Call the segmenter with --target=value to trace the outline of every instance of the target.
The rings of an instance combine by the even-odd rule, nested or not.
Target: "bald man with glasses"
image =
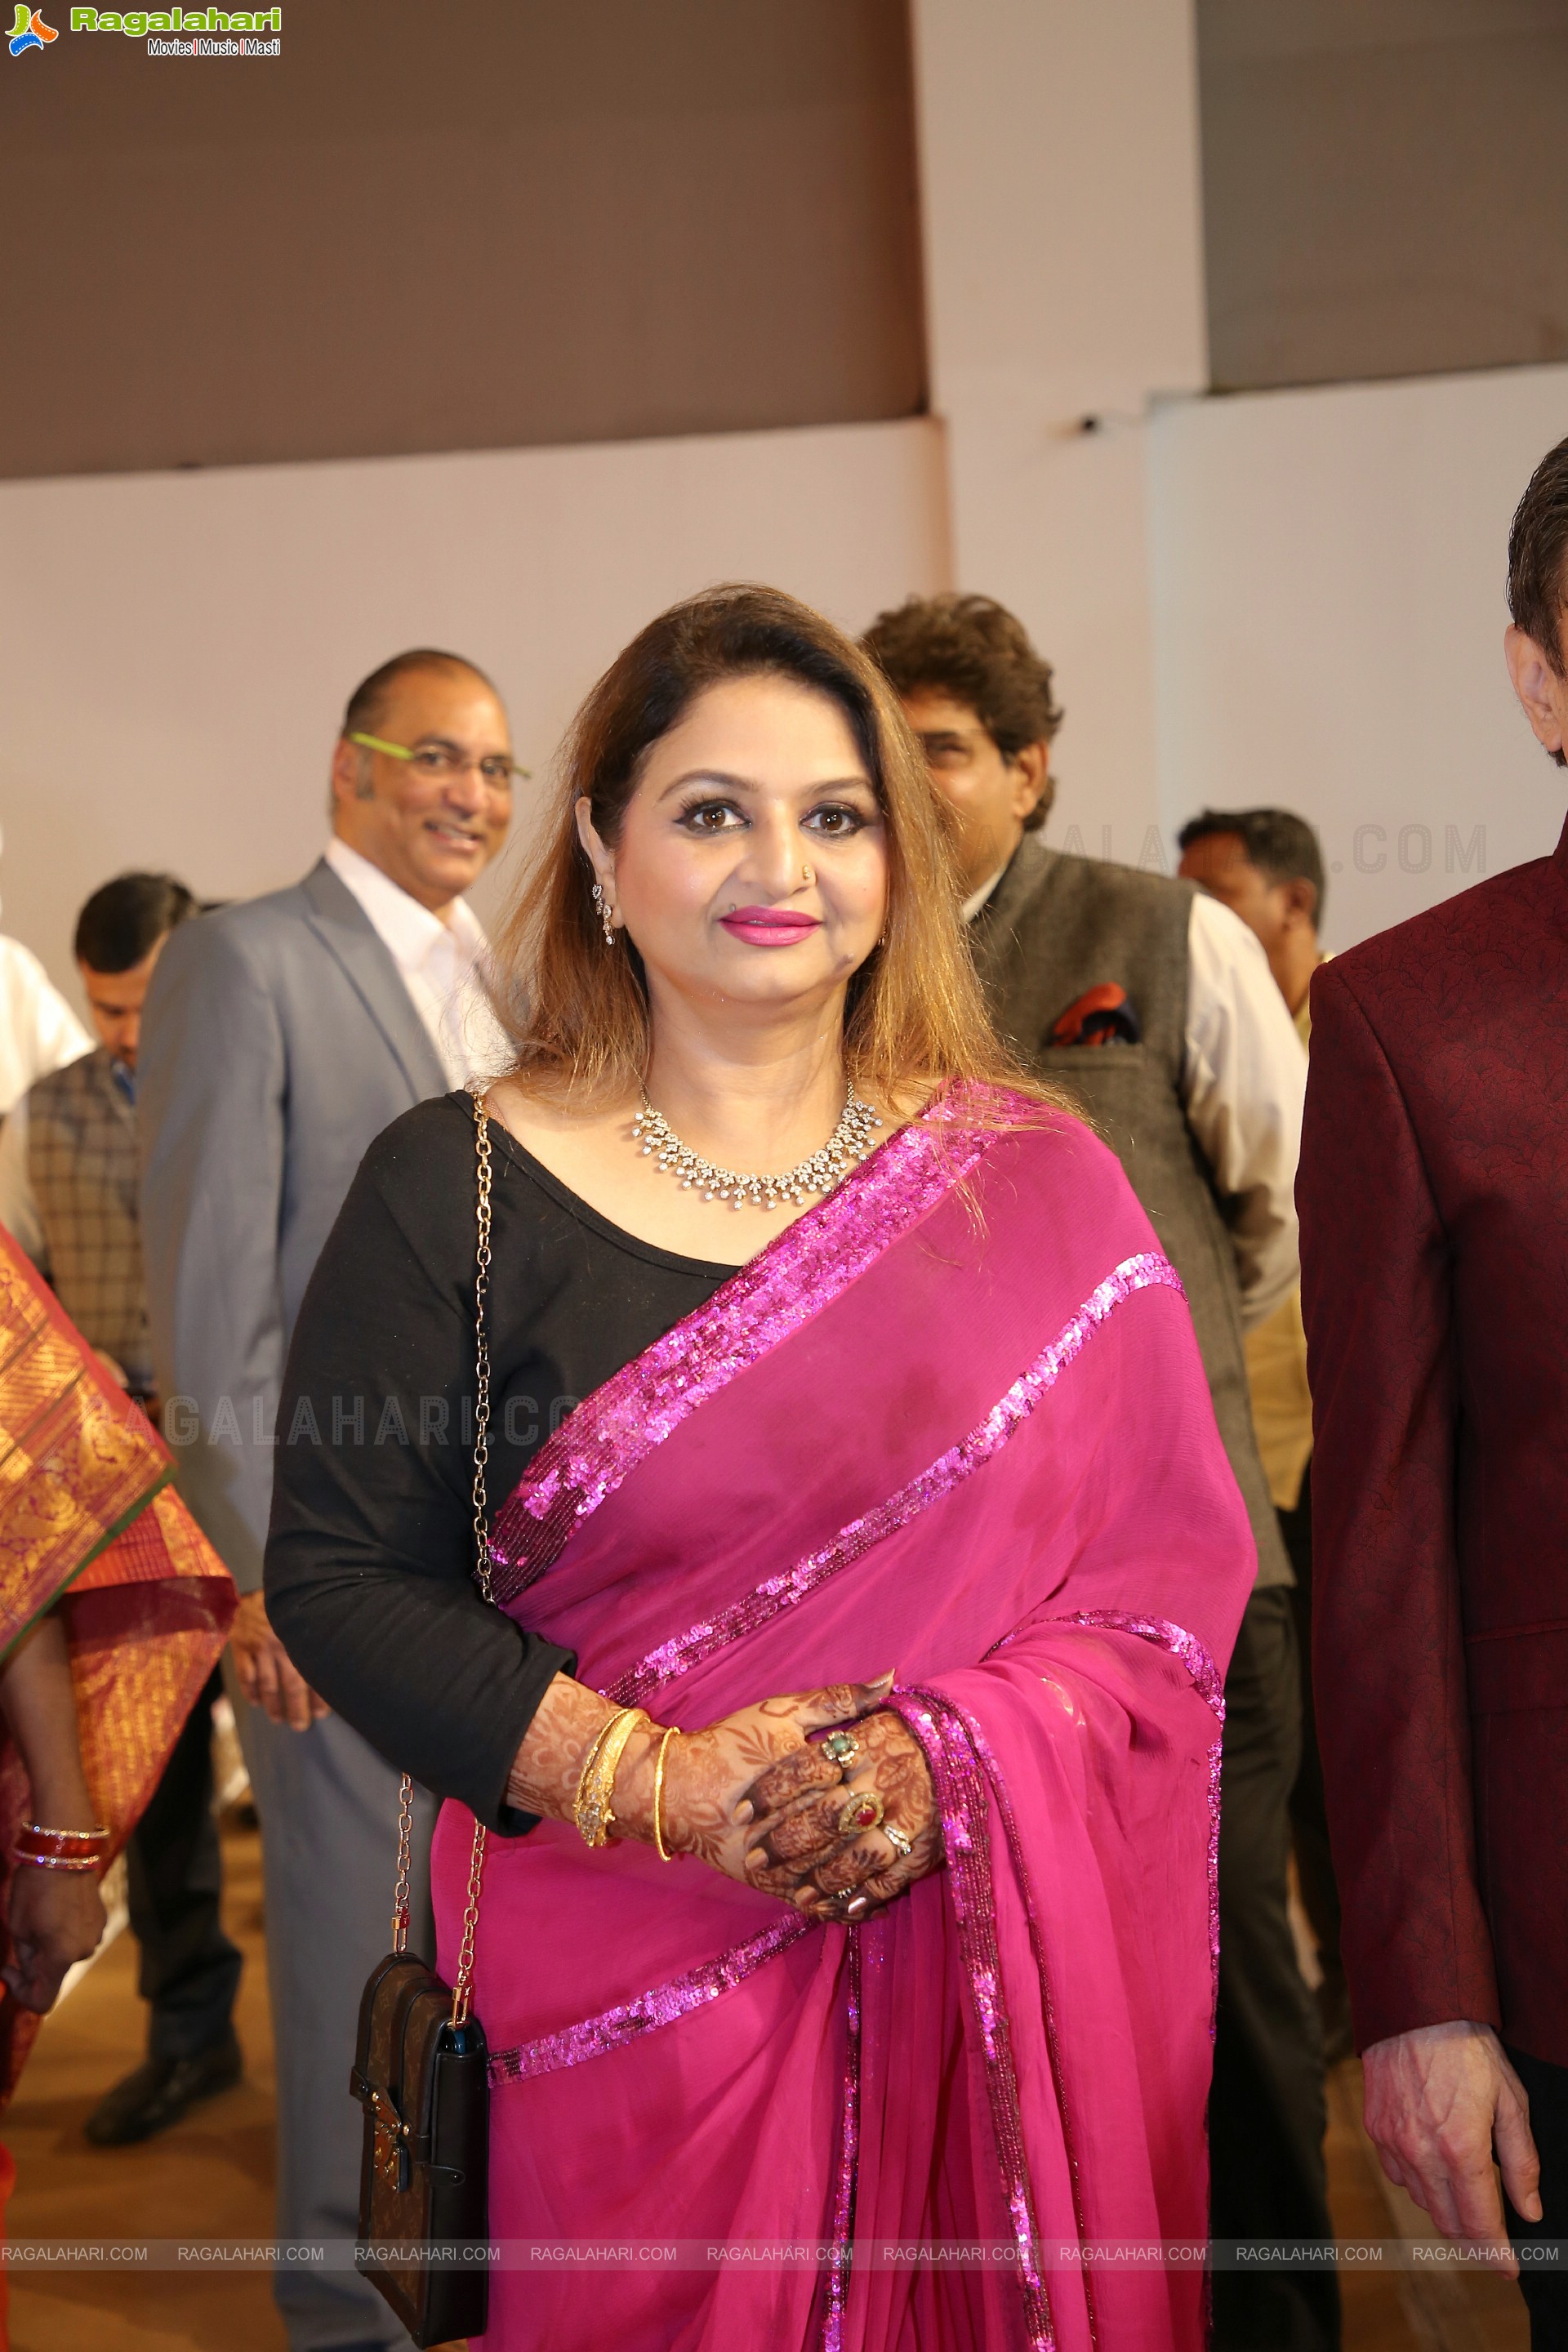
[[[362,1984],[385,1947],[397,1849],[398,1774],[306,1686],[270,1630],[260,1586],[277,1444],[412,1442],[379,1426],[383,1400],[314,1399],[315,1425],[279,1431],[276,1417],[288,1343],[310,1274],[364,1150],[380,1130],[415,1104],[504,1066],[507,1049],[482,988],[483,932],[463,897],[505,839],[516,776],[505,709],[484,674],[457,656],[422,648],[384,664],[351,697],[331,764],[331,836],[321,860],[298,886],[187,922],[163,950],[144,1009],[139,1076],[142,1233],[155,1374],[184,1495],[241,1588],[229,1658],[246,1757],[262,1819],[269,1977],[278,2066],[279,2238],[352,2240],[356,2227],[361,2122],[347,2088]],[[293,2352],[342,2352],[407,2343],[381,2296],[356,2274],[294,2263],[280,2265],[274,2288]],[[433,1958],[426,1863],[435,1805],[420,1795],[411,1942]]]

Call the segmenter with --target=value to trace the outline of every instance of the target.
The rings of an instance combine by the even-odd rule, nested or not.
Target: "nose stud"
[[[803,868],[803,880],[809,885],[814,881],[814,874],[810,864],[804,864]]]

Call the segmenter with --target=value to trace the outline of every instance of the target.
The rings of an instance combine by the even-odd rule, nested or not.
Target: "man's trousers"
[[[1521,2285],[1530,2315],[1531,2352],[1568,2352],[1568,2260],[1549,2258],[1549,2248],[1568,2242],[1568,2069],[1544,2062],[1510,2046],[1508,2054],[1525,2087],[1530,2105],[1530,2121],[1542,2165],[1540,2186],[1543,2219],[1527,2224],[1509,2204],[1507,2213],[1508,2228],[1521,2262]]]
[[[150,2006],[148,2055],[158,2062],[197,2058],[224,2040],[230,2028],[243,1957],[223,1930],[220,1918],[223,1861],[212,1800],[211,1709],[222,1685],[216,1670],[189,1715],[153,1796],[126,1846],[130,1923],[141,1948],[139,1990]]]
[[[1219,1853],[1220,1964],[1214,2077],[1210,2105],[1212,2234],[1218,2240],[1330,2240],[1323,2149],[1326,2117],[1320,2019],[1299,1967],[1288,1914],[1289,1801],[1300,1754],[1300,1690],[1289,1590],[1280,1586],[1256,1591],[1247,1606],[1226,1680]],[[1215,2352],[1320,2352],[1339,2343],[1339,2290],[1333,2272],[1216,2269],[1213,2282]]]
[[[353,2241],[356,2236],[363,2111],[349,2091],[360,2003],[365,1979],[389,1948],[396,1866],[399,1777],[342,1719],[330,1715],[303,1734],[273,1723],[243,1698],[225,1665],[262,1829],[268,1960],[277,2074],[278,2136],[277,2235],[281,2239]],[[283,2263],[276,2273],[274,2291],[293,2352],[347,2352],[349,2347],[405,2347],[410,2340],[372,2284],[355,2273]],[[409,1948],[434,1959],[428,1864],[436,1801],[417,1791]]]

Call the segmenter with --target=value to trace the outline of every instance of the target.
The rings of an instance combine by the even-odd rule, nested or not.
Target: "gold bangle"
[[[671,1740],[679,1736],[677,1727],[672,1726],[664,1729],[658,1747],[655,1768],[653,1800],[653,1826],[655,1849],[662,1861],[670,1862],[678,1857],[667,1849],[662,1833],[661,1811],[667,1750]]]
[[[617,1713],[613,1711],[605,1717],[584,1750],[574,1801],[574,1818],[581,1831],[584,1811],[595,1766],[607,1735],[618,1718]]]
[[[613,1796],[615,1777],[626,1744],[636,1728],[651,1721],[642,1709],[633,1706],[620,1709],[608,1726],[589,1761],[576,1807],[576,1825],[586,1844],[596,1849],[607,1842],[609,1831],[614,1822]]]

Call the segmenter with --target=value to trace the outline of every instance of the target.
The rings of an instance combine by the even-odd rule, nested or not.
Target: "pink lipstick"
[[[780,908],[751,907],[741,908],[720,919],[722,927],[733,937],[762,947],[780,947],[796,942],[822,927],[818,919]]]

